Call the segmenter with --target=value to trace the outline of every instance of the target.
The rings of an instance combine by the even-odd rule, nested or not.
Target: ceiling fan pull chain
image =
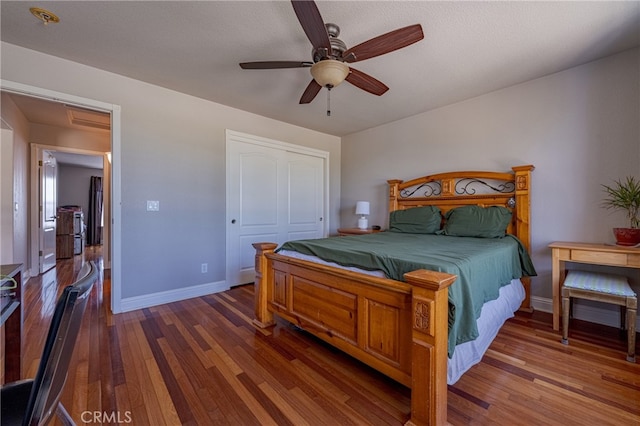
[[[327,86],[327,116],[331,116],[330,103],[330,97],[331,87],[329,86]]]

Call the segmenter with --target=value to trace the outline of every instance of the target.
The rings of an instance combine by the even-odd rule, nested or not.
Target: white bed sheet
[[[511,283],[500,288],[498,299],[487,302],[483,305],[480,316],[477,321],[479,336],[474,340],[457,345],[453,357],[448,359],[447,376],[447,381],[449,385],[453,384],[469,369],[480,361],[493,340],[506,320],[513,317],[520,306],[525,297],[525,291],[520,279],[513,279]],[[354,267],[345,267],[332,262],[325,261],[317,257],[286,250],[281,250],[279,254],[345,269],[379,277],[385,277],[384,272],[379,270],[364,270]]]

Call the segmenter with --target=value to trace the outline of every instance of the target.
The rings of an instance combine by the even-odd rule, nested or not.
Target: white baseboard
[[[578,301],[573,304],[573,317],[582,320],[614,327],[619,328],[620,324],[620,314],[619,307],[614,305],[601,303],[602,307],[596,306],[592,306],[581,304]],[[531,300],[533,308],[540,311],[552,313],[553,309],[552,299],[532,296]],[[636,330],[640,330],[640,315],[636,320]]]
[[[536,296],[531,296],[531,306],[535,309],[533,310],[538,310],[544,312],[553,313],[553,308],[552,299],[544,298]]]
[[[207,283],[186,288],[183,288],[150,294],[121,299],[121,312],[126,312],[174,302],[219,292],[228,290],[229,287],[224,280],[219,282]]]

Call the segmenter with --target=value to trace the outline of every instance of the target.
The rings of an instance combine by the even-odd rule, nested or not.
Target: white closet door
[[[278,243],[293,240],[323,237],[324,183],[324,163],[322,158],[286,152],[286,162],[287,174],[286,178],[287,194],[286,205],[282,207],[281,211],[287,214],[287,223],[281,228]]]
[[[228,153],[227,226],[227,281],[230,286],[253,282],[254,274],[255,251],[251,243],[257,242],[272,242],[280,244],[288,240],[307,238],[318,238],[324,236],[324,158],[287,151],[282,149],[234,140],[227,144]]]

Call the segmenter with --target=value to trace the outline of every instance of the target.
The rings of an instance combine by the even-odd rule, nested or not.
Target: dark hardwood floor
[[[263,331],[252,326],[253,286],[243,286],[216,294],[117,315],[109,313],[109,275],[105,274],[94,288],[82,328],[62,402],[78,424],[189,425],[401,425],[408,419],[410,390],[285,323]],[[612,328],[576,321],[571,324],[570,346],[561,345],[559,333],[552,331],[550,313],[519,314],[505,325],[483,359],[449,389],[448,419],[451,424],[532,425],[640,425],[640,364],[627,363],[624,335]],[[81,265],[83,255],[59,263],[54,270],[29,280],[25,287],[26,308],[23,377],[34,376],[57,294],[63,286],[73,281]],[[83,258],[101,261],[100,249],[88,248]]]

